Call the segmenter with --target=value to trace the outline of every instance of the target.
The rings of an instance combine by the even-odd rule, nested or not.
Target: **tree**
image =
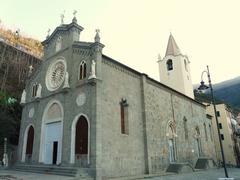
[[[21,116],[22,108],[15,98],[12,97],[8,95],[8,94],[1,91],[0,92],[0,137],[0,144],[2,144],[5,137],[8,138],[8,142],[13,145],[17,145],[18,144],[18,140],[20,125]]]

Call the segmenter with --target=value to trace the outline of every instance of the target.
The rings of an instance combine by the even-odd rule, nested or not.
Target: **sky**
[[[170,32],[173,35],[182,53],[189,57],[193,84],[201,82],[201,73],[206,69],[206,65],[209,65],[211,75],[213,84],[239,76],[240,60],[239,46],[240,38],[240,25],[239,21],[240,15],[240,0],[66,0],[0,0],[0,15],[1,25],[10,28],[14,30],[19,28],[21,34],[37,39],[41,41],[45,40],[49,27],[52,33],[56,27],[60,25],[60,15],[65,11],[64,23],[70,23],[73,17],[73,10],[79,11],[76,16],[79,24],[85,29],[81,32],[80,41],[94,41],[95,29],[100,29],[100,33],[101,41],[105,46],[103,53],[120,62],[127,65],[136,70],[147,74],[154,79],[159,80],[159,75],[157,62],[159,54],[164,57]],[[204,79],[206,82],[207,78],[205,75]]]

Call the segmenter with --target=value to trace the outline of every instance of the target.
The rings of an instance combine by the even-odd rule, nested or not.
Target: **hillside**
[[[21,35],[20,32],[16,31],[15,32],[9,29],[6,29],[2,27],[0,27],[0,41],[4,42],[20,50],[32,55],[36,57],[41,58],[43,54],[43,48],[40,41],[37,40],[32,38],[26,37]]]
[[[240,110],[240,77],[236,77],[236,78],[229,80],[213,85],[214,93],[215,98],[219,100],[219,102],[224,102],[224,103],[229,105],[233,108],[239,110]],[[200,99],[200,101],[205,98],[209,99],[209,91],[207,91],[204,95],[194,94],[197,96],[196,99]]]

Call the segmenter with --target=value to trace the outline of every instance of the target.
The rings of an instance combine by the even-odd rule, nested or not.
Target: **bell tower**
[[[160,78],[160,82],[184,94],[189,97],[194,99],[193,91],[193,87],[191,78],[190,67],[190,62],[187,56],[182,54],[172,35],[173,34],[170,34],[167,47],[166,53],[164,58],[158,57],[159,72]]]

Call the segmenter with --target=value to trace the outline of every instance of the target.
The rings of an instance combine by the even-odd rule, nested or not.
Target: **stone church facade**
[[[205,106],[191,98],[137,71],[118,62],[102,53],[104,46],[100,41],[99,32],[97,30],[94,42],[85,42],[79,41],[81,32],[83,28],[77,24],[76,18],[69,24],[62,24],[43,42],[44,48],[44,57],[40,68],[29,79],[22,97],[23,108],[19,147],[19,161],[26,164],[40,164],[64,166],[70,166],[92,169],[92,176],[97,178],[106,177],[130,176],[164,171],[172,163],[182,163],[189,162],[193,167],[199,157],[215,158],[215,151],[211,135],[211,121],[206,117]]]

